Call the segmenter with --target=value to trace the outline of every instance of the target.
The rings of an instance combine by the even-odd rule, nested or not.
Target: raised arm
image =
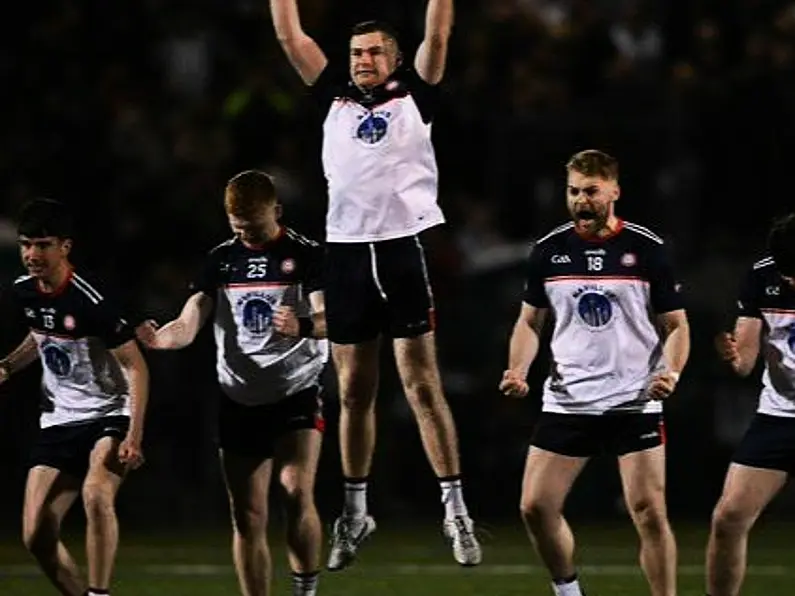
[[[158,329],[154,323],[149,321],[139,326],[136,330],[137,337],[144,345],[152,349],[181,349],[191,344],[212,311],[213,305],[213,299],[203,292],[195,292],[186,302],[178,318],[167,323]]]
[[[510,342],[508,367],[503,374],[503,378],[499,386],[500,390],[507,395],[523,397],[528,391],[526,380],[529,369],[539,351],[539,338],[548,310],[523,303],[517,320],[514,327]]]
[[[426,14],[424,38],[417,52],[415,60],[415,68],[420,77],[428,84],[435,85],[441,81],[445,70],[448,47],[448,42],[452,27],[454,10],[453,5],[453,0],[429,0]]]
[[[328,61],[324,53],[315,41],[303,31],[300,21],[297,0],[270,0],[270,7],[273,24],[278,41],[284,50],[289,60],[306,85],[314,84],[326,66]]]
[[[24,339],[7,357],[0,360],[0,382],[5,381],[12,374],[25,368],[37,359],[39,355],[36,342],[31,332]]]

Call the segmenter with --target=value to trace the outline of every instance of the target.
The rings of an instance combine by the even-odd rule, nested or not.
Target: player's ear
[[[274,207],[274,211],[276,220],[278,220],[282,217],[283,213],[283,208],[281,204],[277,202]]]
[[[61,249],[64,256],[68,256],[71,251],[72,247],[72,240],[68,238],[67,238],[62,241],[61,245]]]
[[[621,189],[620,187],[616,182],[615,187],[613,192],[614,194],[614,201],[618,200],[619,199],[621,194]]]

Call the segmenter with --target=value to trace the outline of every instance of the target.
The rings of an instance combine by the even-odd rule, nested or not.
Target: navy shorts
[[[382,334],[395,338],[408,338],[421,336],[434,328],[433,296],[428,276],[422,244],[416,235],[392,240],[369,243],[328,243],[326,254],[324,291],[328,337],[332,342],[340,344],[354,344],[374,339]]]
[[[276,441],[286,433],[304,429],[315,429],[322,432],[325,425],[322,410],[321,389],[316,386],[301,391],[273,404],[247,406],[222,396],[219,412],[219,447],[225,452],[265,459],[274,457]]]
[[[783,471],[791,475],[795,473],[795,418],[768,415],[756,413],[749,427],[735,452],[732,462],[746,466]]]
[[[122,441],[128,432],[130,421],[128,416],[110,416],[73,424],[52,426],[41,429],[37,440],[32,449],[29,460],[30,467],[41,465],[50,467],[71,475],[78,479],[83,479],[89,470],[90,455],[95,445],[100,439],[110,436]]]
[[[618,456],[641,451],[658,446],[665,443],[665,432],[662,414],[631,413],[596,415],[566,414],[542,412],[532,435],[531,445],[558,454],[574,457],[589,457],[605,454]]]

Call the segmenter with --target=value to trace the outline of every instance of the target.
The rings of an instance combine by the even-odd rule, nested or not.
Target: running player
[[[568,164],[567,201],[573,221],[559,227],[536,242],[530,256],[523,304],[511,338],[509,363],[499,387],[507,395],[524,396],[529,391],[525,376],[538,351],[540,329],[550,313],[555,321],[551,344],[553,364],[543,390],[543,408],[527,455],[520,509],[529,536],[552,577],[556,596],[582,595],[573,560],[574,538],[562,514],[565,498],[590,457],[604,452],[617,457],[626,504],[641,540],[640,562],[654,596],[676,595],[676,545],[667,517],[665,495],[665,457],[662,403],[674,390],[689,355],[689,327],[679,290],[661,239],[646,228],[617,218],[613,206],[619,195],[617,160],[602,152],[591,150],[575,154]]]
[[[266,533],[269,489],[276,459],[278,479],[285,495],[288,554],[295,596],[316,595],[321,547],[321,527],[314,500],[314,485],[323,429],[320,394],[320,377],[328,358],[325,330],[323,294],[320,281],[323,254],[321,246],[278,224],[281,209],[271,177],[261,171],[245,171],[230,179],[225,190],[225,209],[234,237],[211,251],[200,277],[178,318],[157,329],[151,321],[139,327],[137,336],[152,349],[180,349],[190,345],[213,311],[218,380],[223,393],[219,415],[219,437],[222,467],[230,501],[233,529],[233,556],[241,591],[246,596],[270,595],[271,563]]]
[[[763,353],[764,371],[757,413],[738,448],[729,467],[721,497],[714,510],[707,552],[707,596],[737,596],[740,592],[745,573],[749,532],[761,513],[784,486],[789,476],[795,472],[795,283],[795,213],[774,222],[768,237],[768,256],[754,264],[747,276],[739,297],[739,313],[733,333],[718,336],[717,347],[720,355],[738,375],[745,377],[753,371],[759,355]]]
[[[148,394],[148,368],[136,344],[133,328],[100,282],[69,262],[73,234],[71,215],[62,203],[40,198],[22,207],[18,224],[18,238],[22,261],[29,274],[18,278],[11,289],[17,312],[30,331],[18,347],[0,361],[0,383],[39,358],[43,364],[41,430],[31,456],[23,507],[23,541],[55,588],[65,596],[108,595],[118,542],[118,526],[114,501],[127,470],[139,467],[143,462],[141,445]],[[81,493],[87,521],[86,549],[88,572],[87,585],[60,537],[61,521]]]
[[[453,0],[428,0],[424,38],[412,63],[405,64],[394,32],[387,24],[373,21],[357,24],[351,32],[348,64],[330,63],[315,41],[302,30],[296,0],[269,0],[276,35],[294,67],[326,112],[322,157],[328,188],[326,285],[327,321],[341,400],[340,439],[345,498],[342,514],[335,522],[327,569],[338,570],[350,565],[363,541],[376,529],[375,521],[368,512],[366,494],[375,440],[375,403],[379,374],[379,352],[382,335],[391,339],[402,385],[418,424],[425,451],[439,481],[444,512],[443,530],[452,545],[454,559],[461,565],[477,565],[483,558],[463,496],[455,423],[444,395],[435,353],[433,298],[418,234],[445,221],[437,202],[438,173],[430,129],[438,103],[438,85],[443,77],[453,17]]]

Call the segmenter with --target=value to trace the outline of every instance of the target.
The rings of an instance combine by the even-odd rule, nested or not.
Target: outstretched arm
[[[306,85],[314,84],[328,63],[326,56],[316,42],[303,31],[300,21],[297,0],[270,0],[270,7],[274,29],[278,40],[289,60]]]
[[[137,337],[144,345],[152,349],[181,349],[191,344],[213,309],[213,299],[203,292],[197,292],[187,300],[178,318],[171,321],[158,329],[152,321],[148,321],[140,325],[136,330]]]
[[[453,20],[453,0],[429,0],[426,15],[424,38],[417,52],[415,60],[415,68],[420,77],[428,84],[435,85],[442,80],[446,64],[449,37],[451,32]]]

